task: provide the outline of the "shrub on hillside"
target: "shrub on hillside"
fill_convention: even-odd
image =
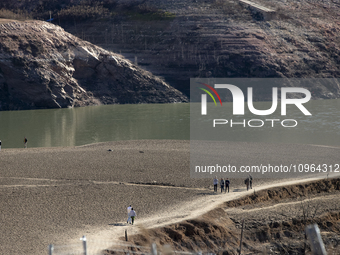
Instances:
[[[139,3],[132,6],[124,5],[120,6],[130,18],[136,20],[148,21],[161,20],[167,20],[175,18],[175,14],[157,9],[154,6],[143,3]]]
[[[144,0],[71,0],[0,0],[0,8],[3,18],[20,19],[27,19],[27,17],[43,20],[47,20],[51,17],[60,24],[64,24],[69,22],[80,21],[104,19],[120,16],[127,16],[132,19],[137,20],[149,21],[150,20],[165,20],[172,19],[176,16],[171,13],[160,10],[149,4]]]
[[[65,9],[63,9],[58,12],[58,16],[60,20],[67,21],[72,21],[76,20],[80,21],[89,19],[93,19],[104,18],[112,16],[112,14],[109,10],[109,9],[105,8],[102,6],[76,5],[78,6],[72,6]]]
[[[168,12],[161,11],[157,11],[155,12],[143,13],[133,12],[129,12],[127,13],[129,17],[133,20],[149,21],[166,20],[172,20],[176,17],[175,14]]]

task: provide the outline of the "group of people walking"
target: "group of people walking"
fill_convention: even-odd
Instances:
[[[214,192],[217,192],[217,187],[219,182],[220,183],[221,191],[222,194],[223,190],[226,194],[227,189],[229,194],[229,190],[230,180],[227,178],[224,180],[222,177],[220,181],[218,180],[217,176],[216,176],[213,181],[214,187]]]
[[[220,182],[217,177],[218,176],[216,176],[213,181],[214,188],[214,192],[217,192],[218,184],[220,184],[221,192],[222,193],[224,191],[226,193],[228,189],[228,194],[229,192],[230,181],[227,177],[225,180],[222,178],[221,177]],[[251,175],[249,175],[245,180],[245,184],[248,192],[249,188],[252,189],[253,179]]]
[[[132,208],[130,204],[127,208],[128,217],[127,222],[128,224],[132,224],[133,226],[135,218],[137,215],[133,208]]]
[[[214,187],[214,192],[217,192],[218,184],[220,184],[221,192],[222,194],[224,190],[224,192],[225,194],[228,190],[228,194],[229,192],[230,181],[227,177],[225,180],[222,178],[221,177],[220,182],[216,176],[213,181]],[[127,208],[127,212],[128,216],[127,223],[133,225],[134,223],[135,217],[138,216],[130,204]],[[250,175],[245,179],[245,183],[247,187],[247,189],[248,191],[250,187],[252,190],[252,187],[253,179],[251,175]]]

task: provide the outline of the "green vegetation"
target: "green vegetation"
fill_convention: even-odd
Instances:
[[[135,20],[146,21],[165,20],[171,20],[175,18],[175,14],[168,12],[160,11],[156,11],[145,13],[141,13],[134,11],[136,12],[127,12],[127,17],[128,15],[130,19]]]
[[[124,2],[120,3],[116,0],[75,0],[71,1],[67,0],[2,0],[0,3],[0,17],[4,18],[17,19],[21,20],[30,18],[42,20],[48,20],[50,17],[50,13],[55,23],[64,24],[79,21],[107,20],[117,18],[127,18],[135,20],[148,21],[173,19],[175,15],[171,13],[159,10],[142,2]]]
[[[57,14],[58,15],[58,19],[61,19],[65,21],[72,21],[76,20],[78,21],[99,19],[100,18],[107,18],[115,15],[113,14],[115,13],[110,12],[110,10],[101,6],[100,6],[99,6],[77,5],[79,6],[71,6],[71,7],[60,10]]]

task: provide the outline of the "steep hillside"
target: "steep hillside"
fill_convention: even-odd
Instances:
[[[51,16],[53,19],[52,23],[59,25],[72,34],[82,39],[114,52],[118,52],[135,64],[163,78],[169,84],[189,96],[189,79],[195,77],[228,77],[237,78],[241,77],[274,78],[340,78],[340,20],[339,16],[340,4],[339,0],[326,0],[322,1],[310,0],[252,0],[258,4],[276,10],[276,15],[271,19],[266,19],[238,1],[226,0],[104,0],[100,1],[80,0],[70,1],[7,0],[0,3],[0,7],[10,9],[14,12],[46,20]],[[314,99],[340,98],[340,83],[334,80],[333,84],[315,86],[311,92]]]
[[[339,17],[340,5],[335,1],[314,1],[310,0],[294,1],[281,0],[277,1],[266,0],[252,1],[277,11],[277,16],[270,20],[265,20],[257,13],[252,12],[247,6],[241,5],[239,1],[205,0],[186,1],[180,0],[165,1],[145,0],[143,5],[145,9],[160,9],[174,15],[173,19],[156,18],[150,14],[141,15],[133,13],[127,13],[115,19],[103,21],[104,20],[81,21],[65,24],[65,29],[70,32],[105,48],[120,51],[124,56],[146,68],[154,74],[163,76],[172,85],[188,95],[189,77],[256,77],[261,78],[272,77],[321,78],[340,77],[340,42],[339,38],[340,30],[340,21]],[[314,98],[340,98],[340,85],[328,87],[319,87],[313,94]]]
[[[11,22],[0,25],[0,110],[34,109],[41,108],[57,108],[103,104],[148,103],[161,103],[186,102],[187,98],[181,93],[153,75],[134,65],[123,57],[103,49],[80,39],[66,32],[62,28],[49,23],[37,21],[29,22]]]

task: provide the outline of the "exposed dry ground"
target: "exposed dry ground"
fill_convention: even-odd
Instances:
[[[244,235],[242,245],[243,254],[305,254],[305,242],[306,244],[306,254],[310,254],[309,243],[305,241],[304,230],[306,225],[317,223],[321,231],[322,237],[329,254],[340,254],[340,179],[330,179],[263,190],[239,199],[227,202],[199,217],[163,227],[145,230],[141,234],[130,237],[131,242],[138,245],[148,246],[152,242],[156,242],[162,250],[163,244],[170,244],[175,250],[213,252],[219,254],[238,254],[242,224],[244,219]],[[107,250],[107,254],[115,254],[114,248]]]
[[[9,19],[6,19],[0,18],[0,24],[4,24],[16,21],[18,20]]]
[[[71,239],[78,238],[94,228],[101,227],[108,229],[115,229],[114,223],[125,221],[126,209],[127,205],[131,203],[135,206],[139,217],[143,217],[162,207],[181,201],[189,200],[207,191],[195,188],[204,188],[204,185],[192,182],[192,188],[173,188],[165,189],[161,186],[149,185],[132,185],[135,181],[148,183],[169,181],[165,174],[178,175],[181,179],[187,178],[188,172],[180,172],[188,166],[188,142],[161,142],[151,141],[125,142],[102,144],[72,148],[40,148],[18,149],[3,149],[0,153],[0,191],[0,213],[1,217],[0,232],[1,239],[0,254],[46,254],[48,244],[65,244]],[[177,179],[173,177],[171,181]]]
[[[2,149],[0,153],[0,213],[1,217],[0,228],[0,254],[46,254],[48,244],[67,245],[77,242],[82,235],[111,242],[124,234],[124,229],[128,228],[129,236],[138,230],[138,224],[145,223],[143,227],[163,226],[195,217],[232,198],[239,198],[246,193],[241,180],[232,180],[231,194],[212,194],[212,179],[191,179],[189,175],[189,141],[180,141],[152,140],[150,141],[128,141],[104,143],[70,148],[48,148]],[[258,150],[269,150],[273,154],[276,148],[286,151],[285,160],[292,160],[295,156],[300,158],[302,148],[306,154],[318,152],[320,158],[324,153],[328,157],[331,149],[334,156],[340,149],[309,146],[259,144]],[[126,217],[126,208],[130,203],[134,206],[138,214],[137,225],[132,227],[125,225]],[[252,146],[246,143],[240,143],[237,147],[240,152],[234,159],[250,164],[259,156],[255,153],[247,155],[247,159],[243,157],[241,151]],[[272,180],[256,180],[254,187],[257,190],[267,184],[276,185]],[[231,145],[229,154],[235,154]],[[99,247],[104,249],[108,243]],[[234,225],[237,237],[237,230]]]

